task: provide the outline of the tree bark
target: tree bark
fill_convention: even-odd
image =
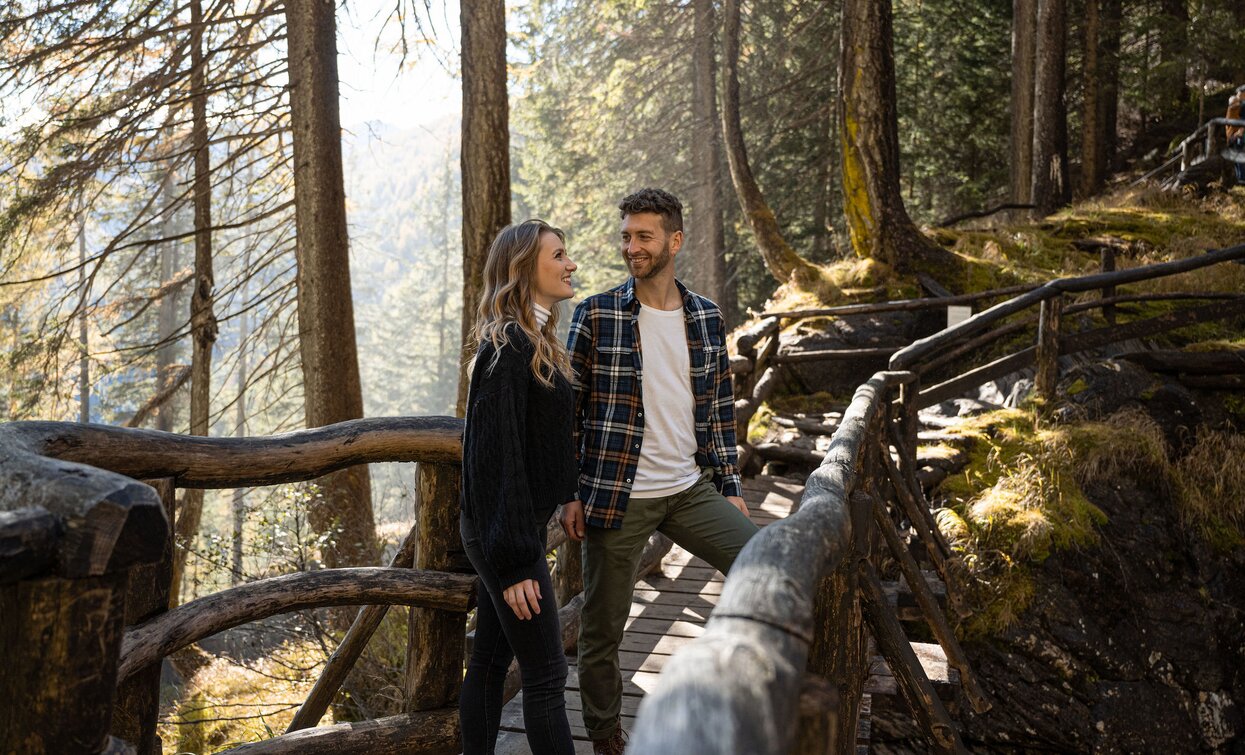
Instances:
[[[721,180],[719,173],[720,142],[716,96],[716,64],[713,42],[715,19],[713,0],[693,0],[692,104],[694,123],[691,148],[694,180],[687,226],[687,239],[683,254],[688,262],[681,266],[682,276],[689,287],[722,305],[726,286],[725,243],[719,187]]]
[[[724,85],[722,119],[724,142],[733,184],[743,213],[748,222],[768,272],[780,284],[786,284],[794,276],[812,281],[818,278],[817,268],[799,256],[786,242],[773,212],[766,201],[754,177],[747,156],[740,117],[738,70],[740,43],[740,13],[739,0],[726,0],[724,7]]]
[[[918,258],[943,256],[942,250],[927,240],[911,221],[901,197],[895,79],[892,43],[892,9],[890,0],[844,0],[839,78],[840,106],[840,136],[845,214],[853,249],[858,256],[876,259],[904,272]]]
[[[1081,170],[1079,194],[1084,197],[1090,196],[1101,190],[1105,177],[1105,148],[1102,118],[1105,110],[1102,102],[1103,92],[1103,67],[1101,58],[1102,16],[1101,0],[1085,0],[1084,13],[1084,45],[1082,71],[1083,90],[1082,107]]]
[[[250,335],[249,313],[244,311],[241,315],[237,380],[237,392],[235,410],[235,435],[241,439],[247,435],[246,391],[249,367],[248,342]],[[231,585],[236,586],[240,583],[243,572],[243,532],[246,515],[246,488],[238,487],[232,491],[232,507],[233,522],[231,542]],[[243,270],[249,267],[249,252],[244,258]],[[245,301],[247,288],[244,283],[243,296]]]
[[[1187,0],[1160,0],[1160,16],[1158,20],[1158,39],[1160,59],[1158,75],[1159,79],[1160,117],[1172,117],[1178,115],[1189,99],[1189,89],[1187,83],[1187,75],[1189,44],[1189,13]]]
[[[193,0],[191,4],[192,42],[191,96],[194,173],[193,185],[195,266],[194,285],[191,300],[191,333],[193,347],[191,369],[190,424],[190,435],[206,436],[210,433],[211,359],[218,328],[213,310],[214,280],[212,252],[211,185],[211,169],[208,143],[206,62],[204,56],[202,0]],[[170,594],[170,606],[178,605],[188,552],[197,536],[202,515],[203,491],[186,491],[183,502],[177,512],[174,564]]]
[[[78,219],[79,285],[82,289],[81,306],[79,314],[79,421],[86,424],[90,421],[89,337],[86,304],[89,297],[88,282],[86,271],[86,208],[85,195],[80,200]]]
[[[1034,108],[1032,200],[1041,214],[1049,214],[1069,201],[1067,154],[1067,121],[1064,107],[1066,48],[1066,0],[1038,0],[1036,57],[1037,67]]]
[[[157,331],[159,342],[156,353],[156,367],[157,395],[165,395],[175,378],[174,368],[176,345],[173,336],[177,328],[177,292],[166,289],[159,302]],[[161,191],[163,204],[162,235],[166,240],[160,245],[160,287],[170,286],[176,274],[179,264],[180,242],[172,239],[175,233],[171,208],[174,178],[174,166],[170,163],[162,178]],[[156,429],[167,432],[173,432],[174,407],[169,397],[157,407]]]
[[[1035,65],[1037,0],[1013,0],[1011,114],[1010,153],[1012,157],[1011,170],[1011,198],[1014,203],[1026,204],[1031,201],[1033,165],[1033,101],[1035,86]]]
[[[351,292],[348,240],[342,162],[334,3],[329,0],[292,0],[286,5],[295,178],[295,209],[297,237],[299,342],[302,361],[306,426],[316,427],[364,416]],[[367,467],[360,466],[342,470],[319,480],[320,491],[309,513],[309,523],[319,533],[332,533],[321,554],[329,567],[372,564],[377,556],[376,538]]]
[[[498,232],[511,221],[508,110],[506,59],[505,3],[501,0],[480,0],[461,4],[463,99],[461,146],[463,212],[463,314],[461,326],[461,354],[456,409],[458,416],[464,416],[469,378],[468,365],[474,352],[469,340],[481,289],[483,267],[489,245]]]
[[[1122,12],[1122,0],[1097,0],[1100,4],[1099,64],[1101,73],[1099,98],[1101,109],[1100,121],[1104,180],[1110,174],[1116,161],[1118,108],[1120,83]]]

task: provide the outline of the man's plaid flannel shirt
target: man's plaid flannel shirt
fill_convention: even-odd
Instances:
[[[634,279],[629,278],[625,284],[588,298],[576,307],[570,328],[568,348],[576,378],[576,446],[580,455],[580,493],[588,524],[608,528],[621,527],[639,457],[644,431],[643,405],[641,390],[643,367],[637,319],[641,307],[634,293]],[[697,442],[696,463],[715,471],[714,481],[724,496],[743,495],[737,466],[734,408],[723,316],[715,303],[692,292],[676,280],[683,301],[693,394],[695,398],[694,423]]]

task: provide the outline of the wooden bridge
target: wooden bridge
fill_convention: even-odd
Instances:
[[[440,417],[365,419],[263,439],[202,438],[74,423],[23,422],[0,425],[0,648],[7,666],[0,679],[0,753],[157,753],[158,662],[166,655],[220,631],[281,613],[320,606],[365,605],[285,735],[233,749],[233,753],[452,753],[458,742],[456,703],[475,584],[456,538],[462,420]],[[973,299],[1018,295],[891,354],[888,367],[861,385],[833,431],[828,452],[803,484],[766,477],[749,481],[746,498],[766,527],[745,549],[725,582],[656,535],[648,544],[625,647],[632,751],[640,753],[846,753],[855,751],[872,693],[899,692],[935,752],[963,751],[958,728],[929,677],[944,657],[968,704],[982,711],[990,702],[977,686],[918,557],[956,594],[951,554],[936,530],[916,470],[917,409],[1034,364],[1038,393],[1053,396],[1059,356],[1202,322],[1245,314],[1245,295],[1201,293],[1119,294],[1115,287],[1245,259],[1245,245],[1180,260],[978,295]],[[419,462],[420,517],[388,567],[324,570],[266,579],[223,591],[167,611],[174,489],[246,487],[307,480],[357,463]],[[371,721],[316,727],[388,605],[411,605],[405,714]],[[793,356],[782,347],[781,321],[809,313],[776,313],[737,339],[737,409],[743,426]],[[1196,303],[1155,317],[1068,333],[1064,315],[1153,299]],[[575,553],[551,524],[566,645],[573,641],[582,604]],[[1034,345],[957,374],[956,365],[991,344],[1035,326]],[[941,649],[910,644],[899,621],[903,582]],[[829,315],[943,308],[952,299],[936,298],[816,310]],[[887,587],[879,571],[884,554],[897,565],[897,583]],[[517,669],[512,668],[507,692],[518,693]],[[521,725],[512,714],[505,722],[512,734]],[[799,359],[845,358],[825,352]],[[575,710],[574,675],[567,697]]]

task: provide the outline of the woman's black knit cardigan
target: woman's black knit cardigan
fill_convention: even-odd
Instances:
[[[535,576],[545,569],[545,527],[556,507],[578,496],[578,469],[573,440],[574,395],[570,383],[560,374],[555,374],[552,389],[536,381],[530,365],[535,348],[518,325],[508,325],[509,342],[501,348],[497,363],[492,362],[497,349],[487,340],[481,344],[472,373],[463,448],[462,508],[465,516],[470,519],[485,554],[505,587]]]

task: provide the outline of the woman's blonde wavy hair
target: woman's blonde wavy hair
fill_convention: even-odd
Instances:
[[[505,327],[513,321],[526,334],[535,348],[531,363],[532,372],[537,381],[546,387],[552,387],[555,371],[572,380],[569,358],[564,346],[556,335],[559,312],[555,305],[543,329],[538,327],[534,314],[531,283],[539,253],[541,235],[552,232],[565,244],[565,232],[538,219],[531,219],[504,228],[490,245],[483,270],[482,292],[471,340],[477,350],[487,339],[496,349],[489,369],[496,365],[502,347],[509,342]]]

